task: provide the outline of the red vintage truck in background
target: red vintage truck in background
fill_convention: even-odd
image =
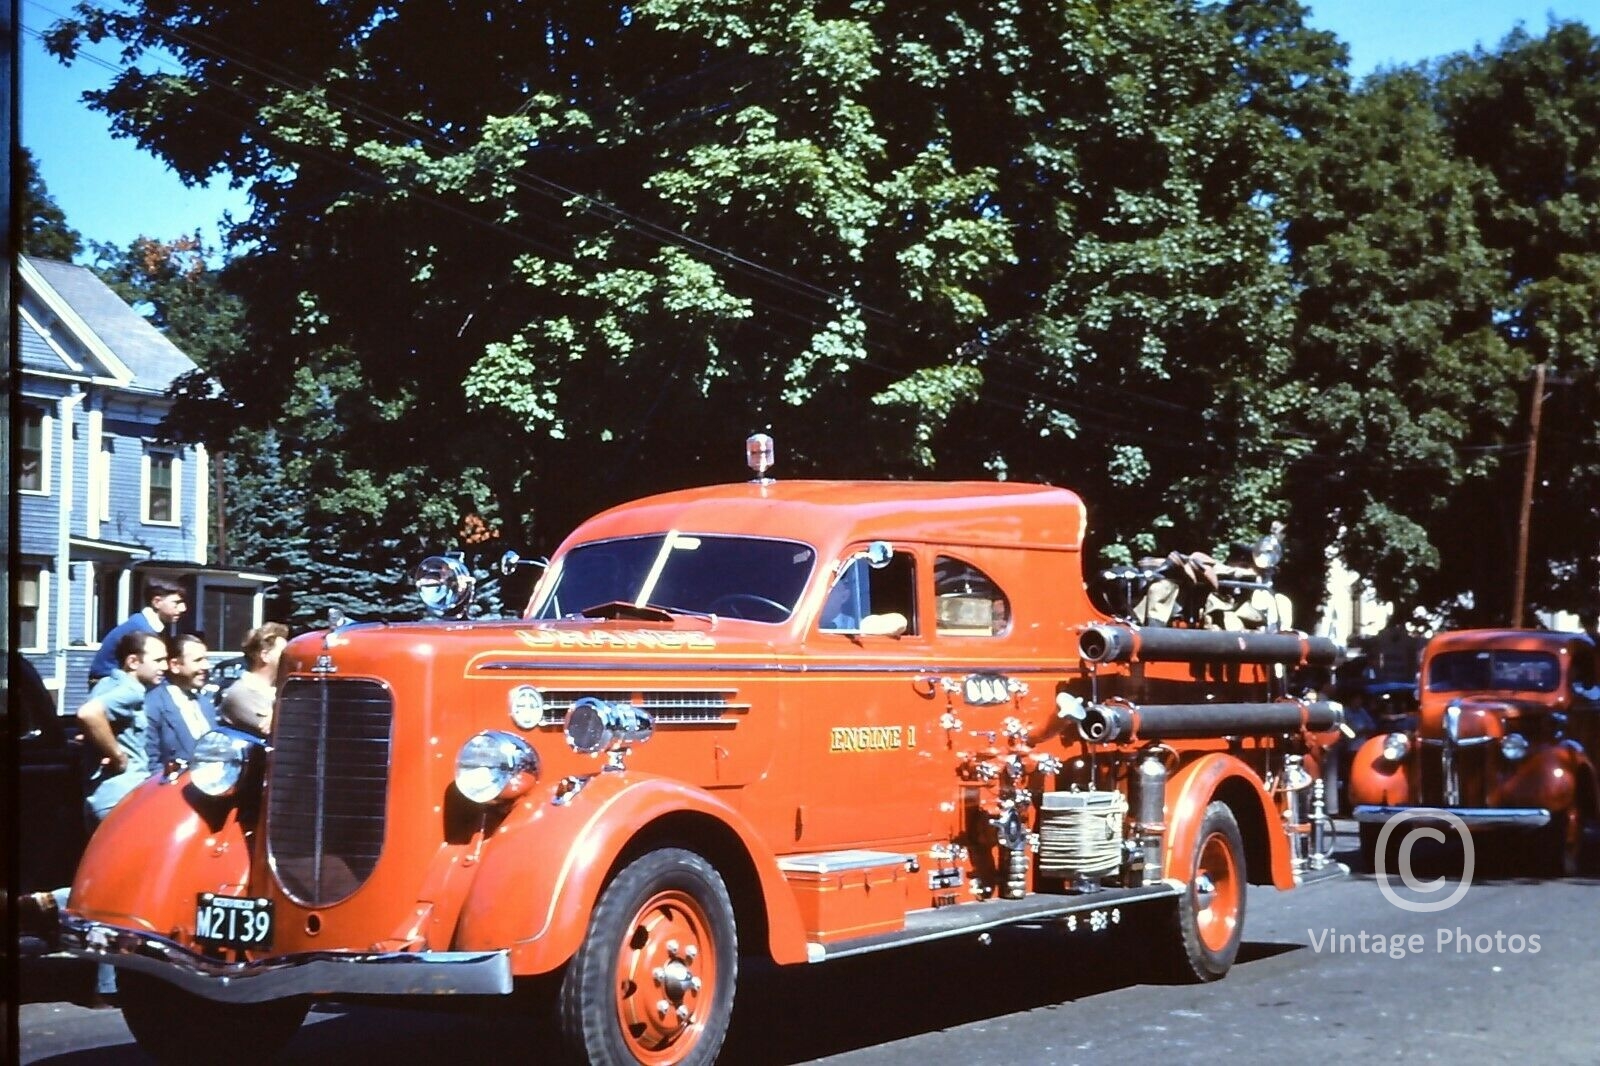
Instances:
[[[1316,738],[1339,726],[1338,705],[1290,699],[1282,677],[1293,664],[1332,664],[1333,645],[1297,633],[1204,631],[1136,625],[1100,614],[1087,599],[1081,565],[1086,511],[1069,490],[1026,484],[770,481],[768,441],[752,440],[756,481],[643,498],[590,519],[560,545],[518,620],[466,620],[472,581],[458,559],[438,556],[419,568],[419,591],[445,618],[427,623],[342,625],[296,638],[285,654],[273,733],[266,745],[224,730],[204,737],[189,768],[151,781],[113,812],[88,846],[62,926],[68,949],[119,966],[125,1017],[141,1046],[164,1061],[214,1053],[193,1031],[229,1032],[227,1058],[269,1057],[290,1040],[313,998],[508,994],[519,981],[544,990],[565,1054],[582,1062],[704,1063],[716,1059],[729,1022],[743,953],[807,965],[1020,923],[1053,923],[1087,936],[1143,932],[1153,971],[1206,981],[1226,974],[1242,941],[1247,883],[1289,888],[1337,869],[1313,844]]]
[[[1407,821],[1429,821],[1422,808],[1445,811],[1466,825],[1475,837],[1493,830],[1530,844],[1541,872],[1567,877],[1577,872],[1588,827],[1600,825],[1600,794],[1593,754],[1600,749],[1600,699],[1594,642],[1583,633],[1505,629],[1446,632],[1434,637],[1425,648],[1421,667],[1419,712],[1415,730],[1381,734],[1368,740],[1354,759],[1350,788],[1364,859],[1372,865],[1383,824],[1403,815]]]

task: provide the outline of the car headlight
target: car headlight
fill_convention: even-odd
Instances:
[[[1503,737],[1500,744],[1501,753],[1507,760],[1514,761],[1520,760],[1527,755],[1530,746],[1528,740],[1519,733],[1510,733]]]
[[[527,790],[537,777],[539,765],[537,754],[525,740],[508,733],[492,730],[479,733],[468,740],[458,752],[454,780],[457,790],[471,802],[484,805],[517,797]]]
[[[1396,732],[1387,735],[1383,741],[1382,750],[1382,756],[1386,761],[1397,763],[1404,759],[1409,750],[1410,744],[1409,737],[1403,733]]]
[[[215,797],[231,795],[236,790],[250,759],[251,751],[259,743],[243,735],[229,731],[213,730],[201,736],[196,743],[189,765],[191,784],[204,794]]]

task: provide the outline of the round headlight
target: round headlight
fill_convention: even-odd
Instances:
[[[247,765],[252,742],[242,737],[214,729],[200,737],[195,746],[189,765],[191,783],[204,794],[216,797],[227,796],[235,791]]]
[[[1507,759],[1513,761],[1519,760],[1526,756],[1530,746],[1528,740],[1519,733],[1510,733],[1503,737],[1500,744],[1501,753]]]
[[[1382,755],[1385,760],[1391,762],[1400,762],[1409,751],[1410,743],[1409,737],[1403,733],[1396,732],[1387,735],[1383,741],[1382,750]]]
[[[648,740],[653,732],[653,721],[647,711],[628,703],[604,701],[593,697],[582,697],[572,703],[564,719],[564,732],[569,745],[574,751],[587,754],[616,750],[627,745]]]
[[[538,773],[538,758],[533,748],[518,736],[498,731],[486,731],[473,736],[463,746],[458,754],[454,780],[457,788],[470,802],[487,804],[520,796],[533,782]]]
[[[462,615],[471,604],[475,581],[459,555],[453,554],[429,557],[416,567],[413,573],[413,579],[424,608],[431,614],[452,617]]]

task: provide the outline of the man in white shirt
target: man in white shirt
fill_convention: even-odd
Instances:
[[[183,634],[167,640],[169,656],[167,677],[164,683],[151,690],[145,698],[145,709],[149,722],[146,746],[150,772],[157,775],[174,763],[187,763],[192,756],[196,741],[217,724],[217,712],[203,688],[208,678],[210,666],[208,648],[198,636]]]
[[[282,623],[268,622],[250,631],[246,636],[242,649],[246,657],[248,669],[223,695],[220,711],[221,718],[227,724],[265,736],[270,732],[276,693],[276,680],[279,662],[287,642],[288,630]]]

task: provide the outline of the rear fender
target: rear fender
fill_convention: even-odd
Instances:
[[[1222,752],[1211,752],[1184,767],[1169,780],[1166,791],[1166,815],[1167,827],[1162,856],[1164,876],[1187,882],[1192,872],[1189,868],[1206,808],[1215,798],[1227,802],[1233,810],[1245,840],[1248,881],[1257,884],[1270,883],[1283,890],[1296,886],[1289,844],[1280,813],[1255,772],[1238,758]]]
[[[453,945],[456,950],[498,950],[511,947],[514,973],[533,974],[548,972],[565,963],[579,947],[599,895],[627,847],[664,819],[700,815],[732,834],[750,862],[761,898],[771,956],[780,964],[806,962],[806,940],[798,909],[773,855],[742,815],[707,793],[667,779],[642,775],[604,773],[594,778],[566,805],[543,802],[526,821],[503,827],[486,847],[461,913]],[[692,850],[698,843],[692,834],[675,842]]]
[[[207,892],[236,896],[245,894],[250,872],[250,843],[247,828],[239,823],[237,807],[227,800],[205,796],[189,786],[187,773],[172,782],[155,777],[126,796],[94,831],[78,867],[67,909],[82,917],[168,936],[194,926],[196,893]]]
[[[1402,806],[1418,802],[1406,761],[1394,762],[1383,757],[1382,751],[1387,734],[1370,737],[1357,751],[1353,759],[1348,790],[1352,805]]]

